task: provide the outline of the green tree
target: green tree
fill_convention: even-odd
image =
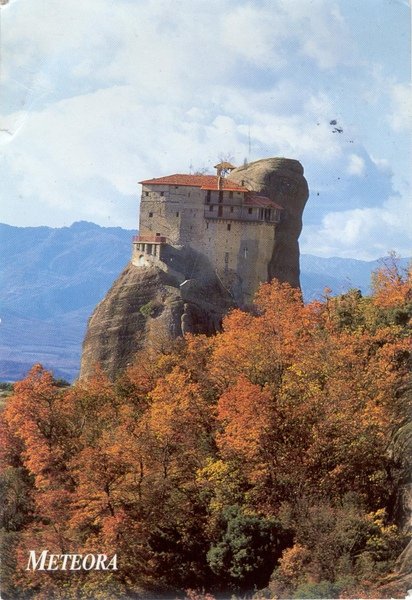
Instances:
[[[264,586],[283,548],[288,537],[276,521],[243,512],[241,508],[235,505],[224,510],[221,516],[221,536],[211,547],[207,554],[207,559],[211,569],[218,577],[220,582],[225,582],[235,589],[245,590]]]

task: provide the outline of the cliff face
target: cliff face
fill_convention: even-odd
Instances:
[[[277,225],[274,252],[268,268],[268,279],[276,278],[281,281],[290,283],[293,287],[299,287],[299,250],[298,239],[301,232],[303,211],[309,194],[307,182],[303,175],[304,171],[302,166],[298,161],[284,158],[271,158],[256,161],[246,166],[240,167],[231,172],[230,179],[239,183],[243,181],[246,187],[262,193],[282,206],[284,210],[281,222]]]
[[[390,473],[394,483],[394,490],[392,512],[392,516],[402,532],[410,536],[412,531],[411,519],[412,511],[412,425],[410,421],[394,432],[392,439],[387,451],[391,462]],[[381,597],[387,598],[398,597],[402,594],[406,596],[408,590],[412,589],[412,541],[411,539],[395,562],[392,573],[383,579],[380,586]],[[400,393],[405,396],[406,402],[410,401],[412,390],[412,378]]]
[[[137,267],[130,263],[116,281],[102,302],[98,304],[89,321],[84,343],[81,364],[80,378],[88,378],[92,373],[95,365],[99,364],[112,380],[131,363],[136,352],[144,348],[161,349],[173,339],[187,333],[200,333],[213,334],[220,329],[222,319],[229,309],[234,306],[232,298],[220,284],[206,258],[187,247],[179,248],[168,247],[163,260],[163,268],[153,265],[142,267]]]
[[[83,345],[80,378],[88,377],[98,363],[112,379],[131,363],[136,352],[147,347],[160,348],[169,341],[187,332],[212,334],[220,329],[222,318],[235,303],[233,296],[222,284],[206,256],[187,246],[180,247],[164,246],[162,250],[162,262],[136,266],[129,264],[91,316]],[[276,238],[273,255],[267,266],[268,279],[277,278],[299,287],[299,254],[298,239],[302,225],[302,214],[308,195],[308,187],[303,174],[303,169],[298,161],[280,158],[259,160],[231,172],[230,179],[245,185],[250,189],[261,192],[285,208],[282,219],[276,230]]]

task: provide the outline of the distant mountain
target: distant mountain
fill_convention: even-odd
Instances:
[[[1,288],[0,309],[0,381],[14,381],[22,378],[34,363],[39,362],[53,371],[55,375],[72,381],[78,375],[82,342],[88,318],[96,305],[105,295],[129,260],[131,252],[131,238],[134,231],[117,228],[104,228],[89,222],[78,222],[69,227],[57,228],[41,227],[23,228],[0,224],[0,284]],[[338,294],[352,287],[361,289],[363,293],[368,293],[370,274],[379,264],[379,260],[369,262],[351,259],[333,258],[322,258],[310,255],[301,255],[301,281],[305,299],[310,300],[321,295],[325,287],[329,287]]]
[[[0,299],[0,381],[11,381],[22,378],[34,362],[40,362],[46,367],[52,369],[56,377],[72,380],[78,375],[82,339],[88,318],[96,304],[102,299],[114,281],[127,263],[131,252],[131,238],[134,232],[118,228],[104,228],[88,222],[78,222],[69,227],[55,229],[47,227],[21,228],[0,224],[0,284],[2,292]]]
[[[306,254],[302,254],[300,258],[301,278],[301,285],[306,302],[318,298],[319,298],[326,287],[330,288],[334,294],[340,294],[352,288],[360,289],[364,295],[370,294],[371,273],[382,265],[383,258],[372,261],[367,261],[335,257],[331,258],[322,258],[317,256]],[[399,262],[400,267],[406,267],[411,260],[407,258],[401,258]]]

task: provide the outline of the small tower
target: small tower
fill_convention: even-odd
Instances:
[[[222,161],[213,167],[217,170],[217,176],[220,177],[225,177],[227,173],[229,173],[237,167],[234,166],[230,163],[226,161]]]

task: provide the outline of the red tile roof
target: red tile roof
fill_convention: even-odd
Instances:
[[[207,190],[218,190],[218,177],[214,175],[201,175],[179,174],[175,174],[167,176],[141,181],[138,183],[145,185],[171,185],[197,187]],[[221,178],[222,190],[233,191],[248,192],[247,188],[225,178]]]
[[[214,177],[215,181],[202,185],[201,189],[208,190],[216,191],[220,189],[221,190],[229,191],[248,192],[247,188],[229,180],[230,179],[222,178],[219,188],[218,185],[217,177]]]
[[[245,198],[244,204],[247,206],[252,206],[264,208],[274,208],[280,210],[284,210],[283,207],[267,197],[255,194],[248,194]]]

